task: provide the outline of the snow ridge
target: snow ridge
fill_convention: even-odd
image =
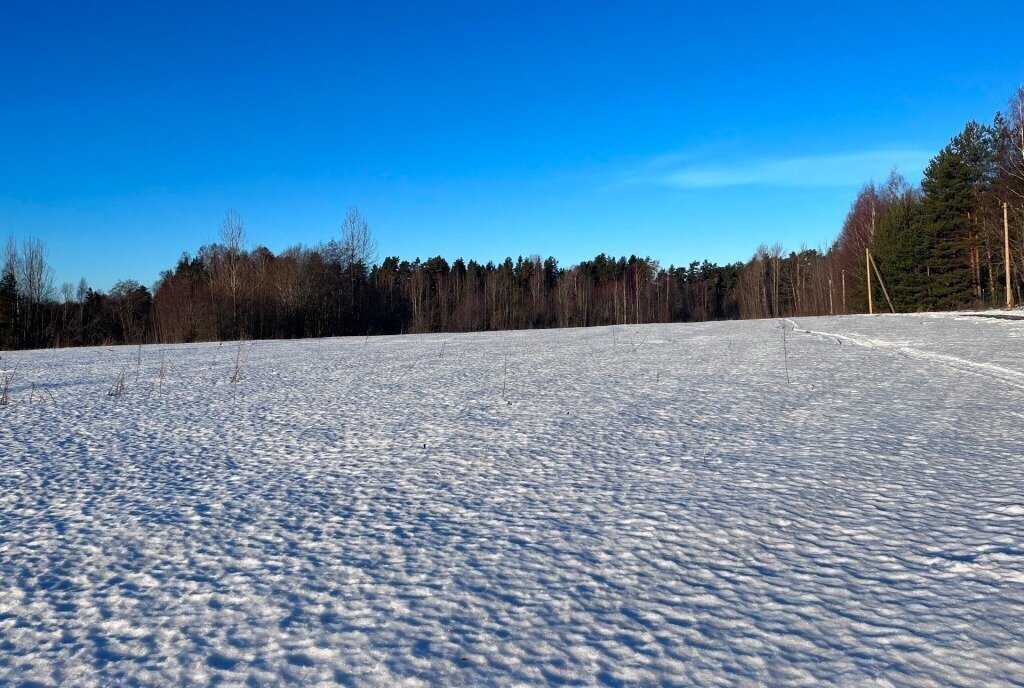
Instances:
[[[970,360],[956,356],[915,348],[905,341],[898,341],[811,330],[800,328],[793,319],[785,320],[796,332],[834,340],[841,344],[847,343],[858,347],[892,350],[901,355],[933,362],[966,372],[979,374],[985,377],[1024,390],[1024,371],[1015,370],[987,362]]]
[[[19,686],[203,685],[490,686],[532,685],[843,686],[1024,686],[1024,481],[1019,379],[1024,367],[1024,322],[949,317],[801,318],[784,351],[778,320],[563,330],[268,342],[211,344],[143,347],[97,349],[5,353],[4,365],[15,369],[10,406],[0,407],[0,684]],[[108,397],[112,379],[125,371],[126,393]]]

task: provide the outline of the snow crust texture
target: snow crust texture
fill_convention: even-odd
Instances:
[[[0,407],[0,685],[536,685],[1021,686],[1024,671],[1024,322],[952,315],[829,318],[498,333],[110,348],[4,353],[0,369],[14,370],[10,405]],[[125,394],[107,396],[123,370]]]

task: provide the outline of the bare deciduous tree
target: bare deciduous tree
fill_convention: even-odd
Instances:
[[[239,330],[239,322],[238,301],[239,297],[241,256],[245,243],[245,233],[244,222],[241,216],[237,211],[230,209],[226,212],[220,231],[220,237],[226,253],[226,260],[224,276],[226,287],[230,295],[231,305],[233,335],[237,338]]]
[[[378,247],[367,222],[363,217],[357,206],[353,206],[348,210],[341,226],[341,254],[342,268],[347,269],[356,266],[361,266],[366,269],[376,262]]]

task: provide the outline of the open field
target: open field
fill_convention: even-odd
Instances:
[[[3,353],[0,370],[13,370],[8,405],[0,407],[0,683],[15,685],[231,684],[455,685],[576,684],[997,686],[1024,684],[1024,321],[945,315],[803,319],[777,320],[562,330],[88,349]]]

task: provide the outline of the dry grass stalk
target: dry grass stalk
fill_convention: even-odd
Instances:
[[[125,378],[125,372],[123,369],[115,378],[113,383],[108,391],[107,395],[113,397],[119,397],[125,394],[126,389]]]
[[[230,381],[232,385],[236,385],[240,378],[241,372],[241,361],[242,343],[239,339],[237,348],[234,369]]]
[[[158,387],[162,388],[163,383],[166,373],[166,351],[161,351],[161,364],[159,369],[158,380]]]
[[[4,371],[2,377],[0,380],[0,405],[5,406],[10,404],[10,384],[14,376],[14,370],[10,371]]]
[[[508,352],[505,350],[504,357],[503,382],[502,389],[502,400],[506,399],[507,376],[508,368]]]
[[[787,343],[786,324],[783,320],[781,324],[782,332],[784,362],[787,384],[791,384],[791,380],[788,363],[788,348]]]

